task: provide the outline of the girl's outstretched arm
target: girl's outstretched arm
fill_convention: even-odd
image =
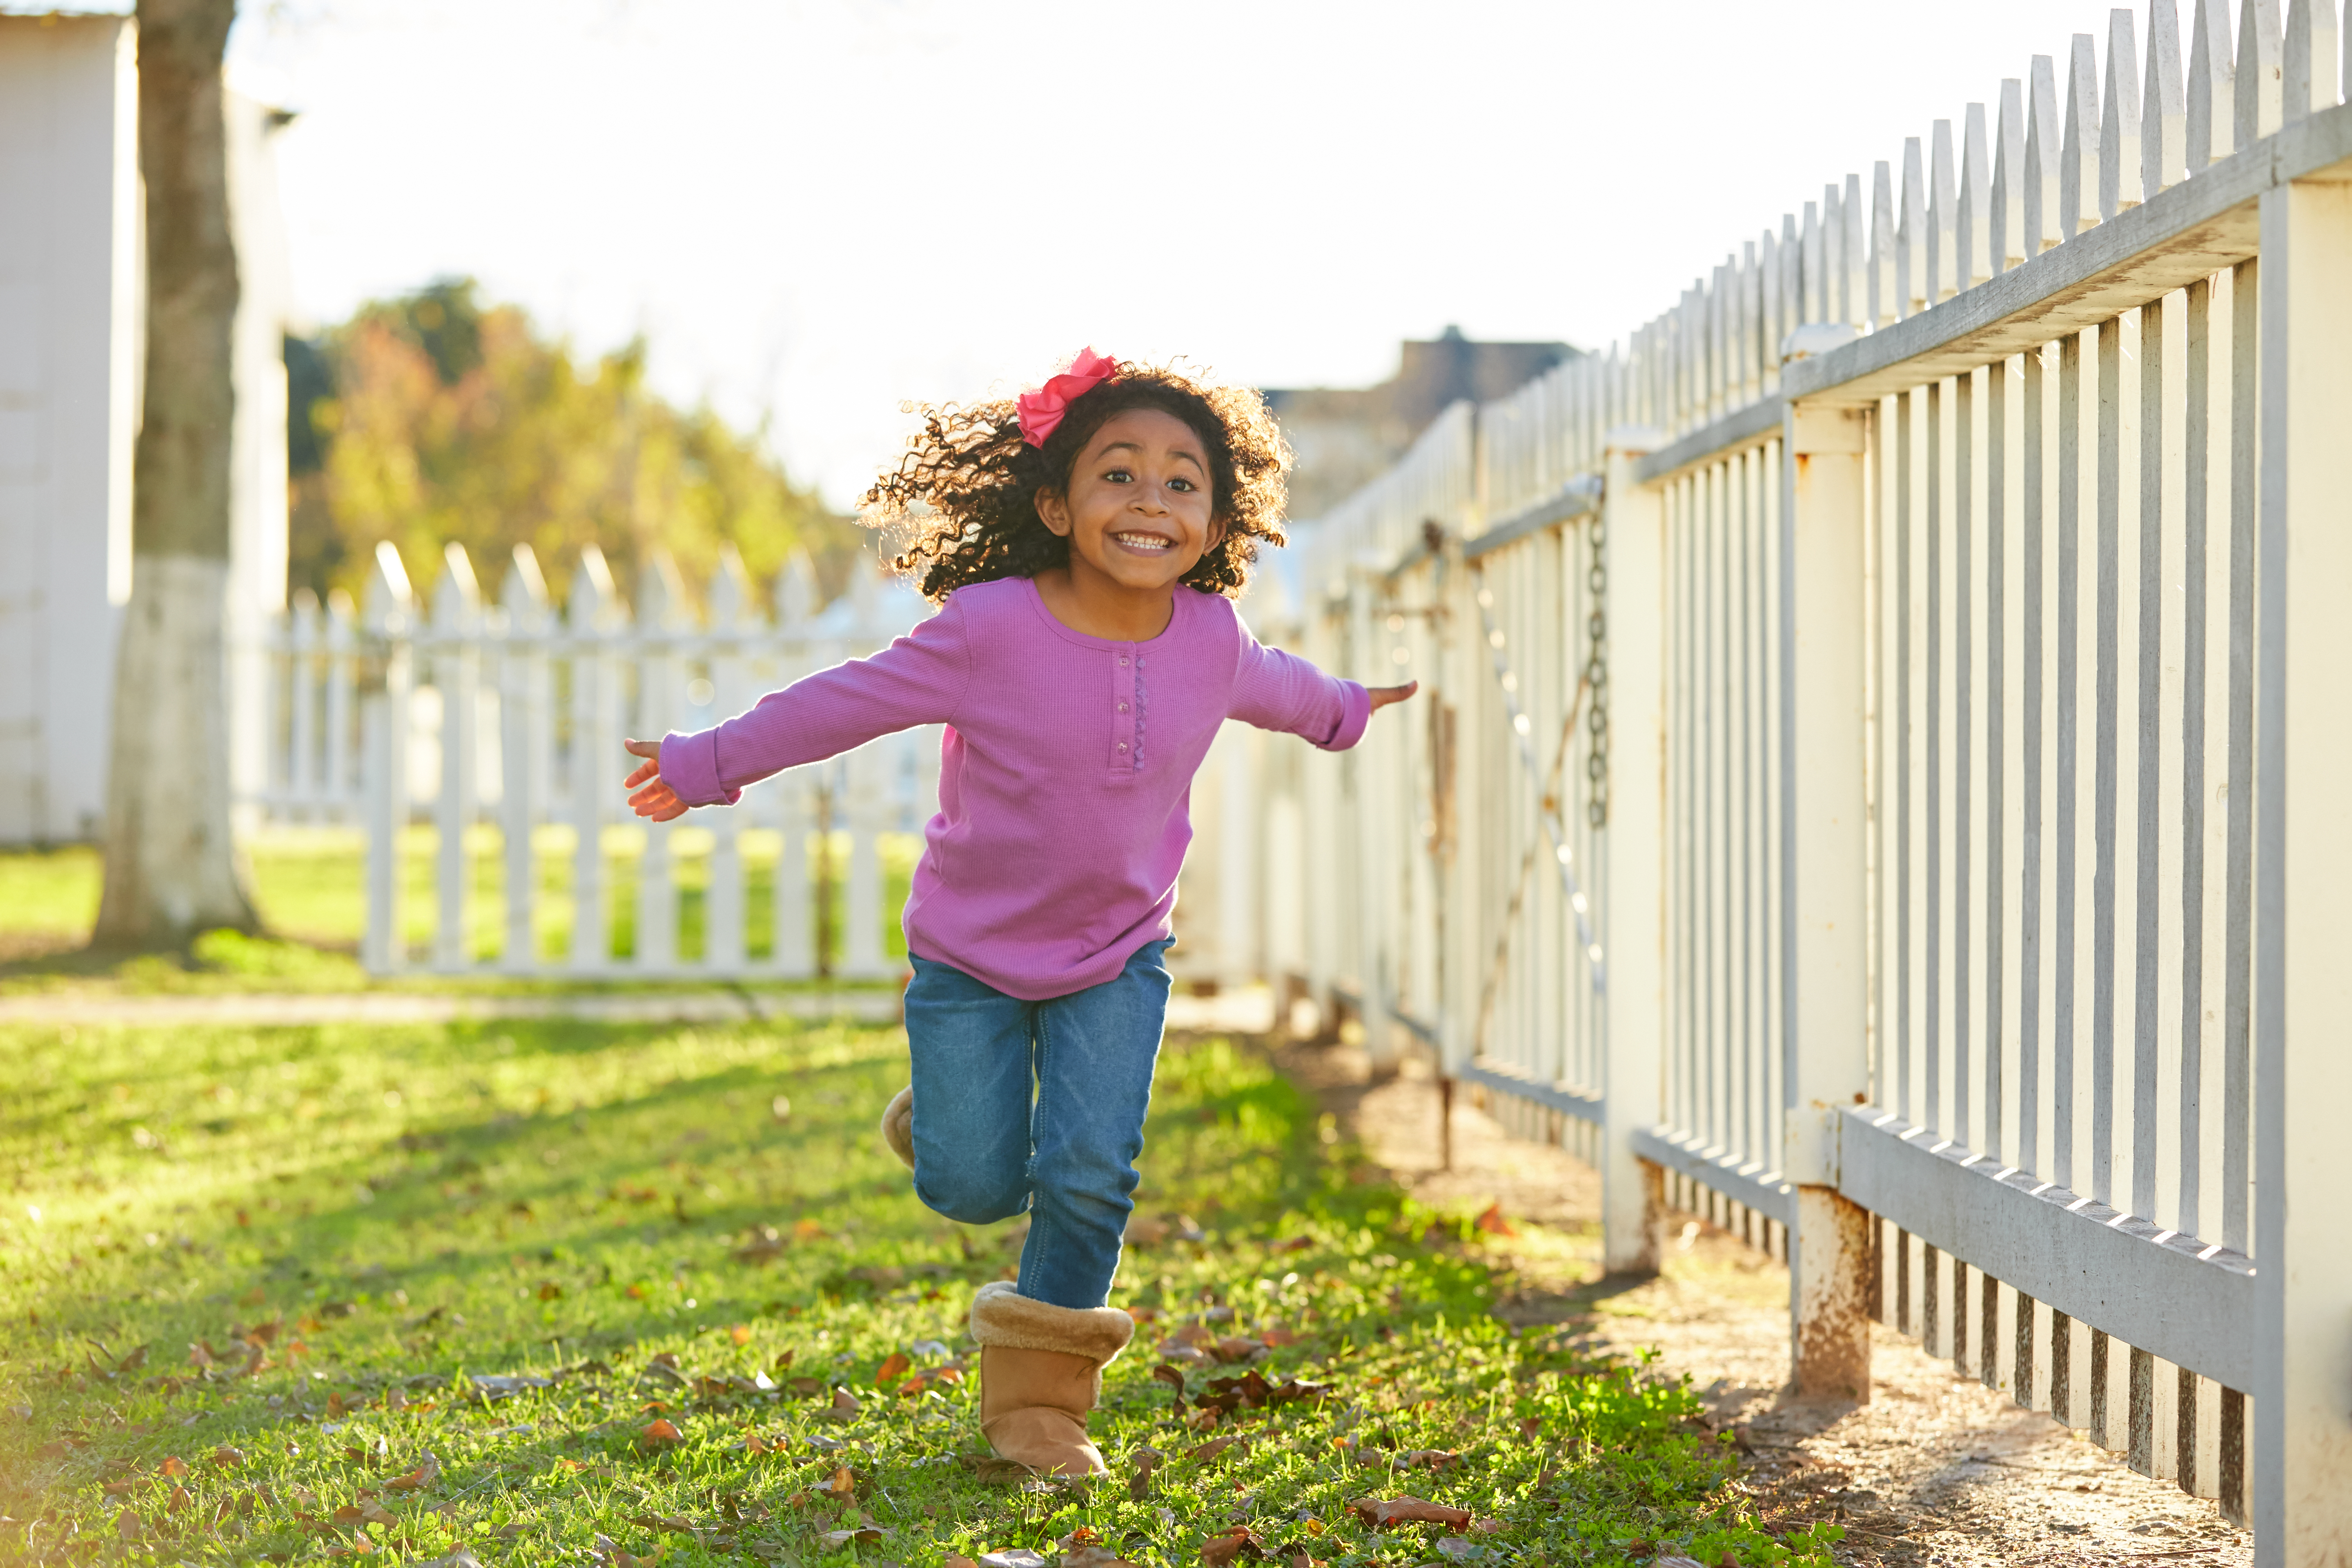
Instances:
[[[1409,699],[1417,689],[1417,683],[1373,688],[1327,674],[1304,658],[1258,643],[1235,618],[1235,630],[1241,640],[1228,715],[1260,728],[1296,734],[1321,749],[1343,752],[1359,742],[1373,710]]]
[[[631,741],[627,750],[646,761],[626,780],[636,814],[658,821],[671,820],[693,805],[735,803],[743,787],[785,769],[838,755],[877,737],[924,724],[951,722],[969,680],[970,662],[963,613],[951,598],[940,613],[871,658],[846,661],[764,697],[751,710],[694,734],[673,732],[660,742]]]

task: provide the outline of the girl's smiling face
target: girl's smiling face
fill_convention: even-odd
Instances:
[[[1187,423],[1166,411],[1150,407],[1127,409],[1104,422],[1075,463],[1066,493],[1041,491],[1035,500],[1038,515],[1051,531],[1070,541],[1070,577],[1082,595],[1089,590],[1165,595],[1192,569],[1223,535],[1203,442]]]

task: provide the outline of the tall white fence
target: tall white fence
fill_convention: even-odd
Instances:
[[[268,646],[272,768],[260,805],[272,821],[360,824],[367,829],[365,963],[379,974],[409,969],[604,978],[885,978],[899,969],[887,949],[898,910],[886,897],[893,836],[916,834],[935,807],[939,737],[935,728],[886,737],[833,762],[797,769],[747,794],[740,805],[664,826],[640,823],[625,805],[624,738],[706,727],[803,674],[879,648],[925,614],[919,597],[866,574],[822,614],[805,565],[790,567],[775,585],[772,623],[731,552],[707,593],[707,618],[695,617],[674,564],[656,555],[626,604],[593,545],[583,553],[559,616],[530,548],[517,546],[496,604],[486,603],[467,552],[451,543],[428,605],[418,604],[396,552],[380,545],[363,608],[299,602]],[[432,856],[429,884],[413,889],[407,855],[421,841]]]
[[[1256,919],[1307,986],[1360,1016],[1378,1051],[1423,1040],[1529,1132],[1562,1139],[1602,1168],[1609,1263],[1653,1267],[1663,1207],[1699,1208],[1790,1259],[1793,1379],[1801,1391],[1867,1396],[1871,1317],[2252,1523],[2266,1564],[2352,1561],[2352,1258],[2336,1218],[2351,1182],[2352,816],[2341,805],[2352,727],[2352,119],[2334,0],[2197,0],[2185,44],[2168,0],[2031,69],[1731,253],[1620,350],[1574,360],[1501,402],[1454,408],[1402,463],[1302,535],[1304,603],[1258,607],[1259,630],[1367,682],[1418,675],[1425,695],[1338,758],[1263,751],[1266,834]]]

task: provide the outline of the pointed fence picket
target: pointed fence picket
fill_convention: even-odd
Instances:
[[[1254,921],[1297,994],[1359,1026],[1376,1058],[1421,1046],[1520,1131],[1564,1143],[1601,1165],[1610,1266],[1654,1266],[1662,1208],[1694,1209],[1790,1261],[1793,1380],[1805,1391],[1867,1395],[1871,1317],[2256,1527],[2258,1561],[2315,1565],[2352,1556],[2352,1256],[2332,1236],[2336,1196],[2352,1179],[2340,936],[2352,914],[2352,834],[2338,826],[2352,563],[2341,498],[2352,490],[2352,69],[2334,0],[2151,0],[1903,145],[1900,158],[1845,177],[1713,268],[1619,348],[1574,359],[1509,396],[1442,416],[1399,465],[1297,534],[1299,596],[1251,602],[1259,633],[1369,683],[1419,676],[1425,691],[1344,756],[1256,753],[1266,846]]]
[[[269,637],[276,758],[268,791],[255,804],[267,821],[365,827],[367,927],[362,954],[371,971],[703,979],[884,979],[892,973],[886,844],[918,830],[935,806],[938,733],[926,730],[886,737],[835,762],[801,768],[748,793],[739,806],[701,811],[676,824],[642,824],[625,806],[624,737],[706,727],[807,672],[881,648],[924,613],[911,593],[867,580],[821,614],[806,563],[794,560],[775,585],[779,619],[769,621],[738,556],[724,556],[699,619],[675,563],[656,553],[625,602],[600,551],[583,550],[559,613],[532,551],[516,546],[493,603],[482,593],[470,557],[453,542],[422,605],[392,547],[380,545],[362,614],[339,595],[323,610],[304,595]],[[424,829],[432,845],[427,907],[412,912],[408,858]]]

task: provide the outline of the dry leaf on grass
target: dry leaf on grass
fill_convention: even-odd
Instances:
[[[1186,1456],[1187,1459],[1195,1463],[1213,1458],[1238,1444],[1245,1445],[1247,1439],[1238,1435],[1217,1438],[1196,1447],[1189,1451]]]
[[[1474,1223],[1476,1229],[1486,1234],[1506,1237],[1516,1237],[1517,1233],[1504,1214],[1498,1201],[1492,1204],[1477,1216]]]
[[[890,1532],[876,1527],[862,1526],[855,1529],[826,1531],[823,1538],[829,1551],[852,1543],[871,1543],[886,1540]]]
[[[881,1364],[877,1373],[875,1380],[877,1385],[886,1384],[905,1374],[912,1365],[911,1359],[902,1352],[893,1352]]]
[[[666,1553],[667,1548],[661,1548],[649,1554],[639,1556],[623,1551],[606,1536],[599,1533],[593,1537],[593,1552],[607,1568],[654,1568]]]
[[[386,1489],[407,1491],[419,1490],[439,1479],[440,1466],[436,1458],[429,1451],[422,1456],[419,1464],[410,1471],[386,1480],[383,1484]]]
[[[1222,1568],[1242,1559],[1257,1560],[1264,1557],[1263,1543],[1259,1537],[1246,1527],[1236,1526],[1203,1542],[1200,1552],[1200,1561],[1207,1568]]]
[[[845,1387],[835,1386],[828,1410],[823,1413],[825,1418],[839,1421],[854,1420],[861,1412],[862,1407],[857,1400]]]
[[[748,1234],[745,1243],[731,1253],[735,1261],[746,1264],[764,1264],[782,1255],[788,1249],[779,1232],[772,1226],[757,1226]]]
[[[1084,1545],[1069,1551],[1060,1559],[1059,1568],[1138,1568],[1137,1564],[1099,1545]]]
[[[680,1430],[665,1418],[657,1418],[641,1429],[640,1441],[646,1447],[655,1447],[677,1444],[683,1440]]]
[[[224,1468],[233,1468],[244,1464],[246,1457],[242,1451],[231,1446],[224,1445],[215,1448],[213,1455],[215,1464]]]
[[[1457,1528],[1468,1524],[1473,1517],[1470,1512],[1407,1495],[1387,1500],[1379,1500],[1368,1497],[1356,1500],[1349,1506],[1364,1523],[1381,1529],[1391,1529],[1412,1523],[1436,1523]]]
[[[1027,1479],[1030,1473],[1028,1468],[1017,1462],[991,1455],[965,1454],[959,1457],[959,1462],[982,1483],[991,1485],[1014,1484]]]
[[[167,1500],[167,1508],[175,1511],[184,1510],[191,1506],[192,1499],[189,1493],[182,1487],[174,1486]]]
[[[185,1461],[177,1456],[170,1456],[163,1460],[159,1471],[161,1475],[169,1478],[185,1477],[189,1472],[189,1468]]]

